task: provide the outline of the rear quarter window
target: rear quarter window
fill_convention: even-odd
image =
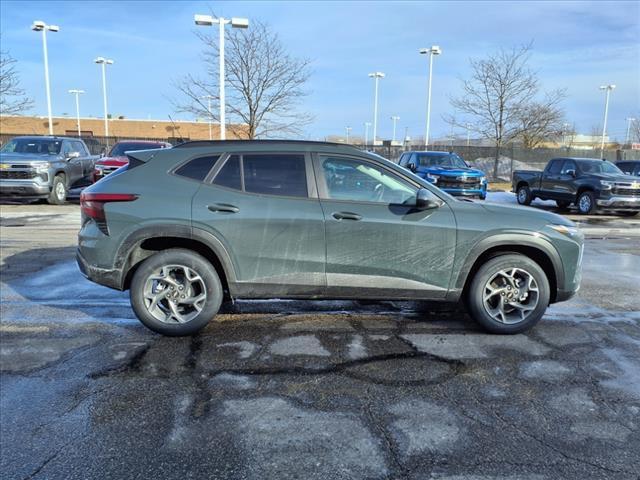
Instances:
[[[175,170],[176,175],[200,181],[204,180],[219,158],[219,156],[207,156],[205,157],[200,157],[189,161]]]

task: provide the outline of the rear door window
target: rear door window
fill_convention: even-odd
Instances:
[[[227,160],[224,165],[217,174],[213,182],[215,184],[224,187],[238,190],[242,190],[241,169],[239,155],[232,155]]]
[[[202,181],[204,180],[211,169],[215,164],[219,157],[220,156],[206,156],[193,159],[175,170],[175,174],[181,176],[195,180]]]
[[[301,154],[243,154],[242,159],[242,168],[244,180],[244,188],[246,192],[262,194],[297,197],[308,197],[305,161],[305,156]]]

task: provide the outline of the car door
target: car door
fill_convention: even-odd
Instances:
[[[559,177],[556,183],[556,193],[558,200],[573,201],[575,200],[577,192],[576,183],[576,178],[577,166],[575,161],[568,159],[566,159],[562,165]]]
[[[231,258],[237,279],[233,287],[236,295],[244,297],[305,296],[322,295],[325,289],[325,241],[324,218],[318,198],[309,155],[304,153],[245,153],[223,156],[210,175],[211,179],[204,183],[194,197],[192,207],[193,226],[213,234],[223,243]]]
[[[66,166],[65,170],[67,177],[67,182],[69,186],[71,186],[83,177],[83,167],[81,157],[70,157],[72,153],[77,151],[74,147],[73,142],[69,140],[64,140],[62,147],[62,153]]]
[[[552,159],[549,163],[543,173],[541,181],[541,190],[544,197],[551,199],[562,199],[557,196],[557,186],[560,179],[560,173],[563,161],[562,159]]]
[[[73,141],[73,147],[75,151],[79,152],[83,171],[83,176],[86,178],[92,174],[94,169],[95,161],[89,154],[83,142],[79,141]]]
[[[453,213],[445,202],[439,209],[417,210],[414,205],[418,185],[384,166],[362,158],[337,155],[319,154],[313,159],[321,205],[325,216],[327,265],[326,269],[328,294],[335,297],[414,298],[443,298],[447,292],[455,253],[456,227]]]

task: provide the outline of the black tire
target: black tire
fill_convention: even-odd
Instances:
[[[203,329],[218,312],[223,299],[223,291],[220,279],[214,267],[202,256],[190,250],[175,248],[159,252],[146,259],[136,270],[131,281],[130,296],[131,305],[138,319],[147,327],[153,331],[168,336],[185,336],[194,334]],[[207,292],[202,309],[199,313],[192,311],[195,317],[183,323],[171,323],[158,319],[148,310],[145,298],[145,288],[149,276],[163,267],[177,265],[186,267],[197,274],[202,281],[202,293]],[[165,298],[159,302],[167,309],[168,303]]]
[[[557,200],[556,203],[559,209],[564,210],[568,209],[571,203],[572,202],[566,201]]]
[[[543,316],[548,306],[550,297],[550,286],[546,275],[542,268],[533,260],[521,254],[511,253],[491,258],[477,271],[469,286],[466,296],[468,310],[472,318],[476,321],[488,332],[498,334],[513,334],[520,333],[533,327]],[[538,288],[537,304],[534,309],[525,314],[525,319],[515,323],[505,323],[496,319],[490,315],[483,301],[486,285],[498,272],[515,268],[526,272],[534,278]]]
[[[576,204],[578,208],[578,213],[585,215],[590,214],[595,212],[596,208],[596,203],[594,194],[590,191],[585,191],[580,194],[577,199]]]
[[[68,191],[66,184],[66,176],[61,173],[55,176],[53,180],[51,192],[48,197],[47,200],[48,203],[54,205],[63,205],[66,201]]]
[[[639,211],[617,211],[616,214],[620,216],[629,217],[635,216],[638,215]]]
[[[530,189],[528,185],[523,185],[518,188],[516,194],[518,203],[522,205],[530,205],[531,201],[533,200],[532,195]]]

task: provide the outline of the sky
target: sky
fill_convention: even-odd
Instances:
[[[566,88],[568,96],[564,103],[568,122],[576,125],[579,133],[589,134],[602,123],[605,97],[599,85],[616,84],[610,102],[608,134],[623,141],[628,117],[640,118],[640,1],[619,2],[543,1],[493,2],[386,2],[289,1],[275,2],[104,1],[44,2],[1,0],[0,5],[0,47],[16,59],[22,86],[34,101],[33,114],[46,115],[46,103],[41,35],[29,29],[35,19],[60,26],[60,32],[48,34],[48,41],[53,115],[75,115],[74,97],[66,92],[73,87],[87,91],[81,98],[81,116],[103,116],[101,73],[92,60],[99,55],[115,60],[108,70],[109,111],[115,116],[148,119],[190,119],[184,114],[176,114],[169,99],[179,97],[172,83],[186,73],[204,75],[205,66],[201,59],[202,45],[196,37],[193,14],[214,12],[225,17],[244,17],[268,23],[292,55],[311,59],[312,73],[301,108],[316,118],[305,130],[305,138],[320,139],[333,134],[344,134],[346,126],[352,126],[352,135],[363,135],[364,123],[373,119],[373,83],[367,73],[381,70],[387,76],[380,81],[378,137],[391,138],[392,116],[399,115],[398,134],[418,137],[424,134],[426,112],[427,56],[418,54],[419,48],[440,45],[443,54],[434,59],[431,128],[432,138],[448,136],[450,129],[441,116],[454,113],[449,100],[460,94],[461,80],[470,76],[469,58],[479,59],[500,49],[534,43],[529,65],[538,73],[543,89]]]

